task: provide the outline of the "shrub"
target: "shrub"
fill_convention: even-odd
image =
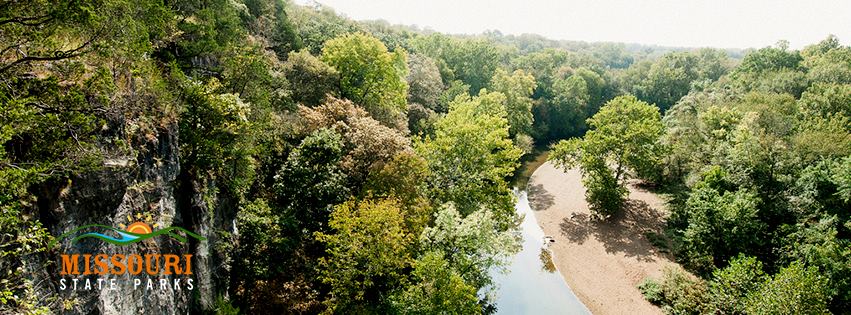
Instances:
[[[821,275],[817,268],[811,266],[806,268],[803,263],[797,261],[780,270],[772,279],[767,281],[756,291],[749,295],[745,309],[747,314],[778,314],[830,314],[827,308],[830,297],[827,278]]]
[[[725,314],[744,314],[746,297],[752,292],[756,290],[765,278],[761,262],[753,257],[748,257],[741,255],[731,260],[730,265],[723,269],[716,270],[713,274],[713,280],[710,284],[709,289],[712,296],[712,303],[716,311]]]
[[[638,288],[641,292],[645,299],[654,304],[657,305],[661,304],[663,301],[663,293],[659,282],[648,277],[643,280],[638,286]]]
[[[220,315],[238,315],[240,312],[239,308],[232,305],[231,301],[226,298],[222,296],[220,296],[216,299],[214,308],[215,310],[215,314]]]
[[[645,279],[638,287],[647,300],[653,304],[660,305],[667,314],[703,314],[710,311],[710,297],[708,293],[706,282],[701,279],[694,277],[679,269],[668,267],[664,270],[663,278],[661,283],[651,279]]]

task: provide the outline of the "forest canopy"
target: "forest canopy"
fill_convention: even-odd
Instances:
[[[495,312],[492,272],[505,266],[520,247],[512,179],[524,158],[551,145],[551,158],[563,167],[580,167],[588,199],[603,221],[621,210],[626,179],[636,179],[669,194],[672,211],[664,237],[678,262],[697,277],[670,272],[641,286],[648,299],[672,314],[712,313],[735,314],[841,313],[851,309],[851,49],[832,36],[798,51],[783,42],[744,53],[717,49],[657,48],[621,44],[554,41],[535,36],[506,36],[493,31],[478,35],[449,35],[378,21],[352,21],[323,6],[301,6],[282,0],[214,0],[179,2],[147,0],[36,1],[0,3],[0,271],[0,313],[49,313],[60,308],[81,313],[97,312],[88,297],[62,294],[43,284],[59,250],[72,244],[49,245],[72,224],[93,223],[112,225],[125,198],[173,224],[208,233],[209,241],[180,246],[180,250],[203,253],[209,288],[187,299],[186,313],[471,314]]]

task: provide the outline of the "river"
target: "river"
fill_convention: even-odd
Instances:
[[[526,181],[537,166],[547,159],[544,153],[533,161],[527,162],[525,173],[517,183],[522,189],[516,189],[515,193],[517,197],[516,210],[524,219],[520,226],[522,237],[522,250],[513,257],[505,273],[496,272],[493,276],[496,284],[496,300],[497,314],[534,314],[538,315],[555,314],[591,314],[574,294],[558,272],[550,259],[549,252],[543,249],[543,239],[545,234],[535,220],[534,214],[530,207],[525,189]]]

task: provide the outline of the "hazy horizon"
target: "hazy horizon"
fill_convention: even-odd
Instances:
[[[427,2],[407,0],[316,0],[353,20],[384,20],[392,24],[409,25],[445,33],[458,34],[480,34],[486,31],[497,31],[507,35],[536,34],[555,40],[594,42],[612,42],[673,47],[707,47],[741,49],[765,47],[786,39],[794,50],[817,42],[832,34],[838,37],[843,44],[848,44],[851,37],[851,1],[808,1],[788,0],[778,1],[764,0],[741,2],[726,0],[719,1],[699,0],[680,1],[662,0],[636,2],[625,0],[587,1],[520,1],[516,0],[466,1],[433,0]],[[300,4],[311,4],[312,0],[294,0]]]

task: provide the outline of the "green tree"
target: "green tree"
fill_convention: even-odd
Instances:
[[[510,257],[519,250],[519,245],[513,231],[502,229],[503,222],[489,211],[484,208],[464,216],[451,204],[446,204],[436,212],[433,226],[426,228],[420,237],[420,246],[425,252],[434,251],[444,254],[443,258],[448,262],[450,269],[460,275],[464,282],[476,288],[480,289],[492,284],[491,273],[494,269],[503,268]]]
[[[404,269],[411,265],[410,248],[413,238],[404,227],[404,216],[397,202],[392,199],[377,200],[349,201],[334,208],[329,223],[331,233],[317,233],[316,238],[327,246],[327,256],[320,259],[319,267],[322,281],[331,287],[330,295],[325,302],[331,312],[354,313],[380,310],[382,304],[381,297],[386,290],[399,285],[404,276]]]
[[[175,110],[159,105],[172,101],[171,92],[159,87],[159,73],[150,76],[151,63],[141,57],[152,52],[149,38],[159,38],[170,24],[168,11],[160,1],[140,1],[132,3],[139,10],[126,10],[131,4],[126,1],[49,1],[5,2],[0,9],[0,136],[0,270],[0,313],[21,314],[46,314],[60,309],[62,301],[45,282],[35,282],[32,275],[48,267],[56,250],[50,247],[55,220],[65,220],[63,215],[48,214],[50,207],[38,202],[47,198],[62,198],[53,191],[76,189],[78,180],[102,169],[104,157],[123,156],[130,147],[126,140],[135,139],[141,148],[160,135],[151,129],[174,127]],[[132,80],[132,93],[121,84]],[[144,121],[149,123],[125,124],[126,120]]]
[[[362,106],[377,120],[389,127],[403,129],[408,121],[402,119],[407,108],[406,98],[408,86],[404,79],[408,71],[406,63],[406,53],[402,50],[388,52],[386,47],[378,39],[362,33],[355,33],[341,36],[327,42],[322,50],[322,60],[336,69],[340,75],[340,83],[342,96]]]
[[[533,117],[531,112],[533,101],[531,97],[536,85],[534,77],[521,70],[517,70],[511,74],[501,69],[497,69],[491,81],[490,86],[491,90],[502,93],[506,98],[506,104],[507,116],[509,123],[509,135],[512,139],[521,134],[529,135],[532,130]]]
[[[851,304],[851,241],[840,236],[839,231],[842,227],[841,222],[836,216],[827,216],[818,222],[812,223],[800,223],[795,232],[788,235],[783,242],[783,246],[779,247],[783,255],[781,260],[790,261],[800,261],[808,266],[816,267],[827,280],[826,295],[833,297],[830,309],[837,310],[847,309]]]
[[[390,161],[397,153],[410,149],[410,140],[399,131],[383,125],[371,117],[362,108],[347,100],[329,98],[323,105],[314,108],[300,107],[299,113],[303,120],[305,131],[313,131],[323,129],[331,129],[340,134],[343,145],[343,156],[340,162],[340,167],[345,171],[349,178],[348,185],[356,192],[372,168],[378,164]]]
[[[802,114],[808,117],[821,117],[826,118],[834,114],[839,114],[851,119],[851,84],[843,84],[817,83],[810,86],[802,95],[799,101]]]
[[[592,52],[594,56],[602,61],[605,66],[617,69],[624,69],[629,67],[633,63],[635,58],[629,52],[626,48],[626,45],[621,43],[599,43]]]
[[[419,35],[415,28],[408,26],[395,24],[395,25],[383,20],[370,20],[368,21],[359,21],[358,23],[361,28],[371,35],[382,41],[390,50],[404,49],[412,52],[412,48],[410,44],[411,39]]]
[[[822,83],[851,84],[851,47],[840,45],[839,41],[836,37],[831,35],[820,43],[806,47],[801,53],[803,58],[802,65],[807,67],[807,77],[811,82]]]
[[[819,273],[818,269],[814,267],[806,267],[803,263],[795,261],[787,267],[783,268],[769,280],[762,285],[759,290],[753,292],[748,298],[745,310],[747,314],[830,314],[827,307],[830,297],[827,288],[827,279]]]
[[[537,100],[537,106],[533,107],[535,120],[535,134],[538,140],[559,140],[583,134],[586,130],[585,119],[596,113],[605,100],[609,98],[613,89],[600,74],[584,66],[575,69],[569,63],[548,74],[550,85],[546,91],[547,96],[542,97]]]
[[[428,252],[415,262],[415,268],[412,274],[412,284],[400,292],[391,297],[395,310],[401,314],[459,314],[479,314],[483,311],[479,305],[476,288],[464,282],[463,278],[452,268],[439,252]]]
[[[445,112],[447,108],[440,108],[439,98],[443,90],[443,82],[437,64],[429,57],[417,54],[411,54],[408,59],[408,64],[409,72],[406,79],[409,86],[408,95],[408,103],[417,103],[433,111],[440,112]]]
[[[411,54],[408,60],[409,73],[407,79],[409,86],[408,103],[408,128],[412,134],[432,134],[434,125],[438,117],[437,112],[446,112],[448,102],[441,100],[444,88],[442,79],[437,65],[434,60],[426,56],[417,54]],[[464,92],[468,89],[464,87]]]
[[[247,44],[243,39],[247,32],[242,26],[239,7],[233,5],[229,0],[213,0],[206,2],[182,2],[174,4],[173,9],[177,15],[187,17],[191,15],[192,19],[177,19],[177,31],[170,35],[175,36],[174,46],[169,49],[162,46],[154,55],[164,62],[177,62],[182,70],[193,76],[204,77],[210,77],[212,73],[220,71],[219,60],[236,47]]]
[[[540,105],[535,108],[536,126],[538,138],[556,140],[582,135],[586,128],[585,122],[590,100],[588,86],[581,76],[571,76],[566,79],[556,79],[551,88],[553,97],[544,100]]]
[[[721,192],[705,184],[692,191],[686,204],[688,211],[688,226],[683,233],[683,244],[686,258],[690,267],[701,272],[709,272],[716,266],[724,265],[730,258],[741,252],[747,253],[759,247],[761,238],[767,227],[760,219],[758,208],[761,199],[752,192],[741,190],[733,192]]]
[[[671,266],[669,266],[663,269],[663,279],[656,294],[659,299],[663,309],[670,314],[695,315],[712,313],[710,302],[711,297],[708,291],[707,282],[702,279],[696,278],[687,273],[681,269]]]
[[[827,219],[832,216],[837,216],[839,226],[844,222],[851,220],[851,214],[844,210],[851,206],[851,195],[848,171],[851,167],[851,157],[846,157],[842,159],[824,159],[805,168],[799,175],[793,187],[789,189],[791,202],[790,206],[794,209],[794,213],[802,219],[820,218]]]
[[[848,255],[849,199],[847,180],[851,163],[847,163],[851,138],[849,131],[847,85],[844,80],[847,66],[846,51],[833,37],[798,52],[789,49],[783,44],[749,53],[731,74],[715,83],[698,85],[666,113],[667,133],[663,140],[672,152],[664,160],[674,193],[670,206],[673,212],[668,222],[677,257],[688,268],[704,276],[715,270],[713,282],[710,286],[717,313],[780,314],[838,312],[848,309]],[[752,262],[765,262],[767,271],[792,263],[789,267],[771,276],[756,276],[761,273]],[[748,254],[751,258],[730,258]],[[747,280],[755,277],[769,280]]]
[[[802,57],[798,51],[788,51],[788,43],[781,41],[774,47],[766,47],[750,53],[745,56],[742,61],[730,74],[732,85],[746,91],[759,91],[781,93],[788,93],[798,98],[807,87],[807,79],[801,68]]]
[[[441,94],[439,98],[437,109],[439,109],[438,113],[446,113],[449,109],[450,103],[454,101],[457,97],[461,96],[465,97],[469,97],[469,92],[470,86],[466,84],[459,80],[452,80],[445,85],[445,90]]]
[[[409,103],[408,108],[408,129],[412,135],[432,135],[434,132],[434,126],[440,115],[434,111],[418,103]]]
[[[646,101],[659,107],[663,112],[670,108],[691,90],[693,83],[706,80],[715,81],[726,72],[727,55],[723,52],[709,49],[704,49],[697,52],[674,52],[666,54],[648,66],[642,67],[630,67],[627,74],[628,81],[623,84],[627,90],[633,93],[640,99]]]
[[[216,179],[230,196],[241,196],[248,188],[254,178],[254,143],[249,133],[251,127],[248,117],[251,108],[238,95],[230,93],[217,93],[221,86],[218,80],[212,79],[204,86],[185,78],[180,82],[184,90],[183,99],[185,105],[181,112],[179,125],[181,137],[180,152],[183,166],[181,170],[186,185],[198,186],[198,180]],[[183,75],[174,73],[178,78]]]
[[[621,96],[606,103],[597,114],[587,121],[591,128],[582,139],[576,138],[562,141],[554,145],[550,158],[559,167],[566,169],[579,166],[583,174],[583,182],[587,189],[586,198],[596,213],[604,217],[611,216],[619,210],[626,195],[625,181],[628,177],[628,172],[632,171],[640,176],[650,172],[657,163],[661,151],[657,143],[663,131],[658,109],[631,96]]]
[[[836,158],[851,155],[851,118],[840,114],[831,114],[827,118],[817,117],[810,118],[802,121],[799,128],[800,130],[792,137],[791,142],[796,153],[806,162],[812,162],[827,158]]]
[[[163,35],[168,27],[169,12],[160,1],[137,1],[133,2],[118,0],[53,1],[37,0],[24,3],[6,3],[0,13],[0,68],[0,74],[8,75],[9,71],[32,69],[28,67],[67,60],[74,60],[93,52],[99,52],[105,55],[125,55],[136,59],[136,54],[150,51],[149,37],[157,38]],[[132,5],[140,10],[125,10]]]
[[[243,1],[249,12],[249,29],[268,40],[269,47],[280,59],[284,59],[288,53],[298,50],[302,44],[300,39],[296,33],[296,29],[292,24],[287,14],[290,4],[286,1],[281,1],[248,0]]]
[[[295,28],[298,38],[306,49],[315,55],[320,54],[325,44],[332,39],[356,32],[363,32],[364,28],[360,25],[339,15],[331,8],[324,5],[312,6],[307,6],[291,5],[286,8],[286,12],[290,21]]]
[[[453,202],[462,214],[467,215],[484,206],[494,211],[499,222],[508,225],[514,216],[513,195],[506,180],[514,171],[521,153],[519,149],[515,148],[508,136],[508,125],[504,103],[506,98],[500,93],[491,93],[484,90],[479,96],[471,98],[458,98],[450,105],[450,112],[436,123],[435,134],[415,143],[414,147],[417,153],[426,160],[432,174],[428,180],[433,200],[439,204]]]
[[[293,213],[292,215],[302,226],[310,231],[317,231],[324,230],[332,206],[348,198],[347,177],[339,165],[344,153],[342,140],[340,135],[332,130],[321,129],[314,132],[303,140],[300,145],[291,152],[285,163],[275,176],[274,188],[280,201]]]
[[[775,70],[788,69],[797,69],[800,65],[802,58],[798,52],[788,50],[788,42],[781,41],[774,47],[765,47],[746,55],[742,62],[733,72],[734,76],[743,73],[756,73]]]
[[[584,80],[588,96],[586,110],[586,117],[593,116],[610,96],[611,88],[607,83],[605,78],[599,73],[585,67],[581,67],[575,70],[571,70],[571,77],[576,76]]]
[[[292,99],[297,103],[312,107],[323,103],[328,96],[335,97],[340,97],[340,80],[338,71],[310,54],[308,50],[302,50],[297,52],[290,52],[283,70],[287,80],[294,88],[292,95]]]
[[[555,79],[563,79],[558,76],[558,70],[571,59],[571,53],[560,49],[545,49],[543,50],[519,56],[511,61],[512,66],[518,69],[522,69],[527,73],[533,75],[537,84],[534,92],[532,96],[535,100],[548,99],[554,97],[554,91],[552,91]]]
[[[427,179],[430,174],[425,160],[410,151],[401,151],[389,161],[376,165],[375,169],[370,173],[362,193],[364,197],[371,196],[377,198],[388,198],[395,196],[404,210],[406,226],[413,235],[419,235],[431,219],[432,208],[427,193]]]
[[[818,43],[805,47],[800,53],[804,60],[803,62],[805,66],[812,67],[812,61],[828,53],[833,50],[841,47],[841,44],[838,38],[834,35],[828,35],[828,37]]]
[[[438,60],[442,69],[441,74],[446,83],[447,82],[457,79],[470,86],[468,94],[474,95],[487,86],[502,61],[505,54],[503,49],[491,41],[484,39],[463,39],[450,37],[442,34],[435,33],[425,36],[421,36],[412,40],[412,45],[417,52]]]
[[[267,280],[279,274],[285,268],[274,261],[288,253],[287,247],[292,245],[289,240],[284,234],[280,218],[273,211],[265,200],[259,199],[243,206],[238,213],[236,219],[236,225],[239,231],[239,246],[234,249],[238,252],[234,255],[235,262],[233,279],[238,283],[252,284],[253,281],[262,280]],[[247,289],[253,285],[245,285]]]
[[[230,49],[227,55],[222,58],[222,86],[225,92],[237,94],[244,101],[251,104],[258,113],[277,105],[281,108],[291,108],[291,103],[287,98],[290,93],[289,88],[289,83],[283,75],[272,65],[278,62],[266,54],[259,45],[246,45],[241,47]]]
[[[709,285],[709,292],[712,298],[712,304],[717,314],[746,314],[745,309],[747,298],[751,293],[757,290],[767,277],[763,271],[762,263],[755,258],[741,255],[731,260],[729,265],[723,269],[719,269],[713,272],[712,280]]]

